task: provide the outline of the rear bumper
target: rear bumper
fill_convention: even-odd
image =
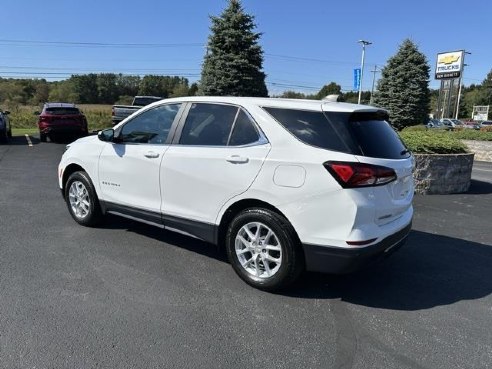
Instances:
[[[69,135],[84,134],[84,135],[88,134],[88,131],[86,127],[74,126],[50,126],[46,127],[40,128],[40,132],[47,135],[53,134],[54,135],[60,134],[61,135]]]
[[[303,244],[306,263],[306,267],[307,271],[338,274],[350,273],[366,265],[388,256],[402,246],[406,241],[411,229],[412,222],[399,231],[387,237],[378,243],[369,246],[358,248],[348,248]]]

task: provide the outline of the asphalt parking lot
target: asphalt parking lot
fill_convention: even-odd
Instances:
[[[492,164],[475,163],[472,187],[467,194],[439,196],[416,196],[414,227],[407,245],[383,263],[370,269],[348,276],[307,274],[290,290],[282,294],[270,294],[253,289],[242,282],[215,248],[200,241],[120,218],[108,217],[104,226],[94,229],[80,227],[70,217],[57,186],[57,165],[65,144],[43,143],[32,137],[30,146],[25,137],[15,137],[10,145],[0,145],[0,368],[390,368],[492,368]]]

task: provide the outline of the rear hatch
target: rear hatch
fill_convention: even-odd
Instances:
[[[82,114],[79,109],[75,108],[67,107],[53,107],[45,109],[45,116],[50,125],[80,126],[81,127],[85,124],[85,120]]]
[[[412,175],[414,160],[412,156],[388,121],[388,116],[386,112],[381,110],[365,110],[367,111],[343,112],[324,112],[327,119],[343,139],[347,146],[349,152],[354,154],[357,160],[361,163],[374,165],[392,169],[396,174],[396,179],[384,185],[370,186],[371,191],[377,205],[375,209],[375,224],[384,225],[397,219],[407,210],[411,207],[414,191],[414,187]]]
[[[51,126],[61,128],[64,126],[71,127],[85,127],[86,122],[84,116],[78,108],[72,107],[50,107],[45,110],[45,114],[40,118]]]
[[[358,192],[373,204],[372,215],[375,224],[384,225],[397,219],[412,206],[414,188],[412,175],[413,158],[395,131],[388,122],[388,115],[386,111],[371,107],[350,111],[352,107],[346,104],[322,104],[323,111],[313,111],[264,107],[264,109],[298,139],[308,145],[335,152],[351,154],[351,158],[346,161],[332,161],[327,154],[327,161],[322,163],[342,188]]]

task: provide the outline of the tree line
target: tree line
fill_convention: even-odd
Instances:
[[[0,100],[5,106],[26,105],[38,105],[48,101],[55,101],[90,104],[109,104],[120,103],[125,104],[130,103],[135,95],[159,96],[164,98],[195,95],[198,87],[196,83],[190,84],[187,78],[176,76],[169,76],[151,75],[139,76],[110,73],[74,75],[65,80],[49,82],[44,79],[10,79],[0,78]]]
[[[255,31],[254,16],[245,13],[240,0],[229,0],[228,5],[219,16],[211,16],[211,24],[206,53],[204,59],[200,82],[190,84],[186,77],[147,75],[142,77],[110,73],[74,75],[63,81],[51,82],[41,79],[0,79],[0,101],[3,105],[16,104],[38,104],[47,101],[59,101],[98,104],[130,103],[134,95],[149,95],[169,97],[204,95],[253,96],[268,96],[265,80],[266,75],[263,71],[263,51],[259,43],[261,33]],[[382,70],[376,91],[373,95],[368,91],[362,91],[361,102],[365,104],[372,104],[389,110],[392,124],[399,129],[409,125],[425,123],[428,119],[429,113],[436,112],[439,90],[429,90],[430,67],[425,55],[421,53],[415,43],[408,39],[403,41],[395,55],[390,58]],[[465,118],[471,116],[474,105],[492,105],[492,70],[482,83],[463,88],[460,104],[460,117]],[[358,91],[342,92],[341,87],[335,82],[330,82],[322,87],[316,94],[305,94],[295,91],[287,91],[278,97],[295,98],[320,99],[331,94],[339,94],[339,101],[358,103]]]

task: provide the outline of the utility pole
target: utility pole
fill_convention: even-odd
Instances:
[[[370,99],[369,105],[372,105],[373,101],[373,97],[375,84],[375,77],[377,72],[379,72],[381,71],[377,69],[377,65],[375,65],[374,68],[375,69],[370,72],[373,73],[372,86],[371,90]]]
[[[373,43],[365,40],[359,40],[358,43],[360,43],[362,46],[362,52],[361,69],[361,73],[359,87],[358,104],[362,103],[361,102],[362,84],[364,71],[365,51],[365,47],[372,44]]]

